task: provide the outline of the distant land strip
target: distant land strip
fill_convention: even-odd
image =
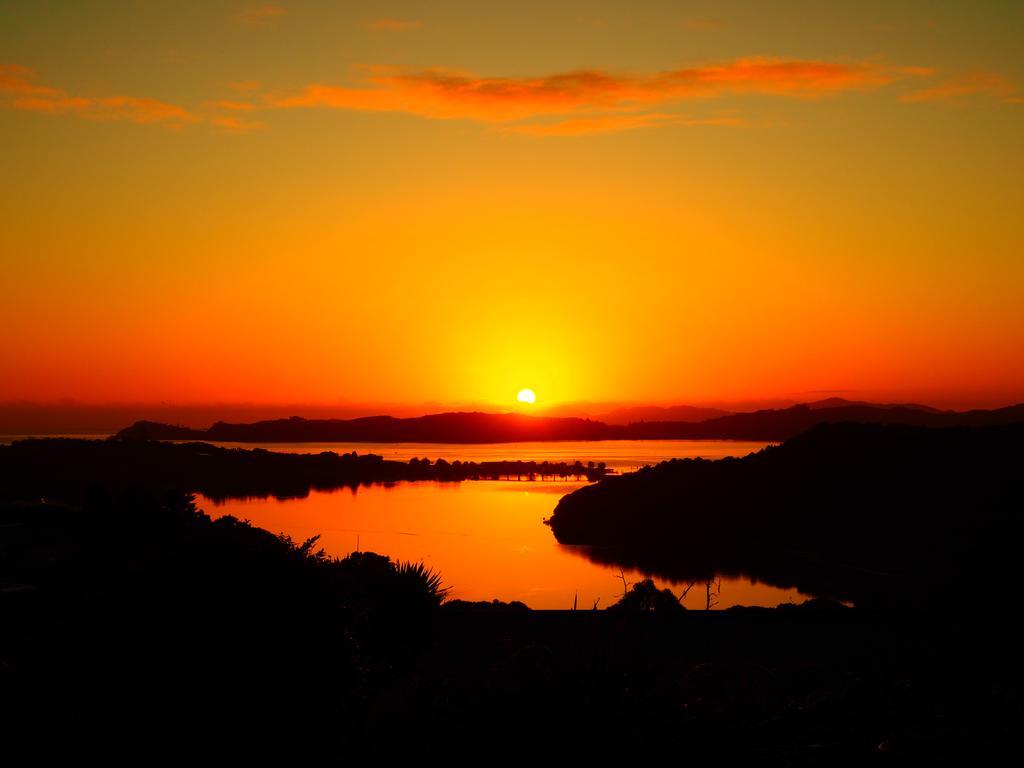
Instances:
[[[141,420],[114,435],[118,440],[194,440],[248,443],[325,442],[410,442],[467,444],[539,441],[559,441],[701,439],[773,441],[787,440],[819,424],[852,422],[934,427],[965,426],[994,426],[1024,422],[1024,403],[994,410],[942,411],[910,405],[889,406],[856,403],[829,407],[798,406],[727,415],[696,422],[664,421],[641,421],[619,426],[589,419],[472,412],[444,413],[411,418],[379,416],[350,419],[305,419],[296,417],[243,424],[217,422],[205,430]]]
[[[406,462],[385,460],[380,455],[326,452],[315,454],[282,453],[258,449],[224,448],[202,443],[51,438],[23,440],[0,446],[0,501],[56,501],[77,505],[95,493],[116,494],[137,491],[149,494],[171,492],[200,493],[214,500],[257,497],[304,498],[313,490],[328,490],[369,484],[408,481],[456,482],[470,480],[599,480],[609,472],[602,462],[494,461],[474,462],[416,459]]]

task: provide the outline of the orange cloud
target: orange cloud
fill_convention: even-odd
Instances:
[[[391,18],[382,18],[369,21],[366,25],[371,29],[379,31],[403,31],[415,29],[422,27],[422,22],[417,20],[407,20]]]
[[[22,95],[27,97],[31,96],[46,97],[57,93],[54,89],[31,82],[34,73],[29,68],[14,64],[0,64],[0,93]]]
[[[742,119],[729,117],[715,118],[685,118],[677,115],[656,113],[646,114],[604,115],[591,117],[573,118],[553,123],[517,125],[506,127],[506,131],[535,136],[577,136],[615,133],[642,128],[666,125],[705,126],[736,126],[746,124]]]
[[[120,121],[144,124],[160,123],[178,126],[191,123],[201,122],[202,118],[177,105],[150,98],[118,95],[98,97],[87,97],[71,95],[64,90],[38,84],[33,81],[34,73],[28,68],[12,64],[0,65],[0,96],[4,97],[9,107],[20,110],[61,114],[71,114],[86,119],[102,121]]]
[[[912,102],[957,101],[976,96],[985,96],[1014,102],[1015,89],[1013,83],[1003,76],[996,73],[980,71],[967,74],[948,80],[933,87],[907,94],[902,99]]]
[[[867,63],[841,63],[753,58],[717,65],[673,70],[647,75],[621,75],[595,70],[588,70],[525,78],[480,77],[472,74],[436,69],[413,72],[384,68],[370,69],[369,87],[350,87],[321,84],[311,85],[294,95],[270,99],[267,105],[279,108],[324,107],[356,110],[401,112],[439,119],[465,118],[489,122],[515,121],[543,115],[567,114],[584,110],[604,110],[698,98],[715,98],[731,93],[761,93],[810,98],[846,91],[874,89],[921,70],[898,70]]]
[[[266,5],[252,6],[248,7],[238,12],[233,19],[240,23],[255,26],[268,26],[282,16],[287,14],[288,10],[278,5],[264,4]]]
[[[112,96],[88,100],[88,106],[78,112],[81,116],[97,120],[125,121],[143,124],[150,123],[171,123],[182,124],[200,122],[201,118],[192,114],[180,106],[159,101],[155,99],[123,96]]]

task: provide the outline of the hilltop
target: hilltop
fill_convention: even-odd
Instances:
[[[780,586],[798,586],[807,593],[852,599],[868,603],[966,600],[986,604],[1020,581],[1010,565],[1017,559],[1013,550],[1024,527],[1024,486],[1019,482],[1024,461],[1024,423],[1004,426],[932,428],[886,424],[822,424],[781,444],[741,458],[710,461],[699,459],[673,460],[584,487],[562,498],[548,522],[560,543],[593,546],[592,559],[638,567],[678,581],[701,579],[709,573],[739,571]],[[983,573],[988,587],[978,590],[975,581]]]

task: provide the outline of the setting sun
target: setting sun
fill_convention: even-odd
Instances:
[[[518,402],[526,404],[534,404],[536,400],[536,396],[533,390],[528,388],[524,388],[518,392],[517,397]]]

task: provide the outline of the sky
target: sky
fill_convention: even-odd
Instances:
[[[517,391],[530,386],[539,406],[572,401],[702,403],[820,393],[967,407],[1024,401],[1024,4],[1017,2],[487,2],[67,2],[0,0],[0,401],[325,403],[348,402],[514,404]]]

